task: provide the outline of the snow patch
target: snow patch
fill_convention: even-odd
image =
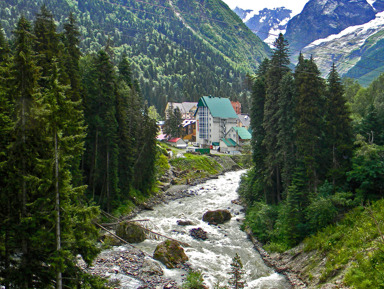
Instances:
[[[257,15],[259,15],[259,13],[260,12],[252,11],[248,13],[247,14],[243,21],[244,23],[246,22],[252,18]]]
[[[288,17],[284,19],[279,23],[279,26],[283,26],[287,25],[289,21],[289,20],[292,18]]]
[[[287,29],[283,29],[283,30],[273,27],[269,32],[269,33],[268,37],[263,41],[267,44],[272,48],[274,47],[273,44],[280,33],[285,34],[286,30]]]
[[[325,45],[325,44],[341,38],[352,34],[356,36],[361,35],[365,35],[357,44],[362,45],[369,36],[375,33],[384,28],[384,11],[376,14],[376,18],[367,23],[361,25],[351,26],[345,29],[339,33],[328,36],[327,38],[319,39],[309,44],[306,48],[312,48],[315,46]]]
[[[377,1],[375,0],[367,0],[368,4],[370,4],[373,8],[373,4]]]

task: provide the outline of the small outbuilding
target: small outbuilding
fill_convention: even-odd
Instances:
[[[252,137],[252,136],[248,130],[244,127],[232,127],[228,132],[226,135],[226,138],[230,138],[234,140],[239,146],[241,146],[246,143],[249,143]]]
[[[236,142],[233,139],[229,138],[223,138],[221,139],[220,140],[220,152],[223,153],[230,153],[236,151],[238,151],[238,146]]]
[[[182,138],[172,138],[168,140],[168,142],[170,145],[180,149],[184,149],[187,148],[188,145],[187,144]]]

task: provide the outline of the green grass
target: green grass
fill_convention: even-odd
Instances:
[[[208,156],[191,154],[190,153],[186,153],[183,158],[175,158],[170,160],[171,165],[175,167],[176,170],[180,173],[179,177],[177,181],[178,184],[186,184],[187,180],[191,180],[199,178],[204,178],[219,173],[221,168],[220,164],[212,158]]]
[[[358,207],[349,212],[338,224],[329,226],[320,232],[308,238],[304,242],[306,251],[317,250],[318,254],[322,256],[326,256],[326,263],[320,278],[320,282],[326,282],[330,280],[341,271],[346,270],[345,283],[353,288],[384,288],[384,237],[381,232],[384,232],[384,200],[380,200],[368,208]]]

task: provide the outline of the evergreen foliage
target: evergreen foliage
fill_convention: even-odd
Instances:
[[[181,125],[182,123],[182,116],[179,107],[173,108],[173,105],[170,105],[170,106],[167,113],[168,117],[165,121],[163,130],[166,135],[173,137],[181,137],[182,129]]]
[[[263,127],[266,134],[261,145],[265,147],[266,153],[264,158],[265,168],[264,174],[265,178],[264,182],[267,192],[267,202],[271,204],[276,204],[282,200],[282,186],[281,173],[282,163],[281,156],[277,154],[279,127],[278,129],[279,115],[280,83],[286,73],[290,72],[289,65],[288,44],[281,33],[274,43],[275,48],[271,59],[269,68],[266,77],[266,93],[264,107],[264,112]]]
[[[98,201],[102,209],[113,211],[124,200],[134,199],[134,195],[149,195],[155,182],[155,162],[157,154],[156,140],[157,128],[155,121],[148,116],[147,109],[140,97],[140,87],[137,81],[127,76],[132,76],[127,58],[123,59],[118,75],[107,51],[101,50],[95,55],[86,55],[82,58],[79,48],[79,32],[73,13],[68,17],[62,36],[57,33],[53,16],[46,6],[42,6],[33,25],[24,17],[20,18],[14,31],[10,50],[6,38],[0,30],[0,164],[1,184],[0,205],[0,282],[7,288],[105,288],[101,279],[87,275],[78,265],[78,254],[89,266],[99,251],[95,243],[99,233],[93,223],[99,214],[99,207],[87,204],[92,200]]]
[[[327,174],[331,180],[334,186],[339,186],[345,183],[345,174],[350,168],[350,160],[352,156],[352,145],[353,140],[352,135],[352,127],[351,123],[350,112],[347,106],[341,81],[334,64],[333,65],[328,77],[326,95],[326,105],[327,111],[325,115],[325,125],[327,130],[326,135],[327,136],[326,141],[330,150],[327,154],[330,162],[327,166],[329,169]]]
[[[231,9],[220,0],[199,1],[181,0],[174,1],[154,0],[149,2],[132,0],[116,1],[90,1],[56,0],[44,2],[48,10],[52,11],[58,28],[66,30],[67,18],[70,13],[77,19],[78,27],[83,39],[79,45],[83,54],[96,53],[109,44],[117,63],[125,53],[130,60],[133,77],[138,80],[143,93],[143,100],[147,101],[149,106],[154,105],[163,116],[168,99],[178,102],[187,101],[196,101],[203,95],[218,95],[241,99],[247,96],[242,87],[246,72],[250,73],[270,52],[269,47],[250,31]],[[16,20],[23,13],[28,20],[33,21],[37,13],[44,15],[39,12],[42,1],[12,0],[0,1],[1,24],[9,38]]]
[[[236,289],[241,289],[245,287],[246,282],[242,280],[243,276],[245,272],[243,268],[243,264],[242,264],[240,256],[236,253],[232,260],[230,273],[231,275],[230,281],[229,281],[231,288]]]
[[[353,137],[351,115],[345,96],[342,82],[333,65],[327,81],[320,77],[320,73],[312,58],[306,60],[301,53],[293,74],[289,69],[288,44],[281,34],[275,41],[275,49],[270,61],[263,61],[253,80],[251,109],[253,137],[252,143],[254,167],[241,180],[239,194],[250,206],[247,213],[245,225],[250,227],[257,237],[270,248],[276,250],[284,250],[297,244],[307,236],[333,222],[339,214],[350,208],[350,198],[359,196],[357,187],[364,183],[362,179],[357,180],[357,169],[361,163],[370,158],[352,157]],[[355,88],[349,90],[351,100],[353,91],[361,91]],[[378,184],[376,179],[372,178],[372,186]],[[351,162],[357,164],[351,172]],[[355,194],[348,193],[348,189],[353,189]],[[381,188],[375,187],[376,191],[381,192]],[[350,187],[355,181],[355,188]],[[361,178],[368,179],[367,174]],[[361,166],[367,168],[366,163]]]

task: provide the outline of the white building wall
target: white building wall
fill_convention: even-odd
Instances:
[[[197,122],[197,132],[196,141],[201,145],[210,145],[214,142],[220,142],[220,139],[225,137],[227,133],[232,127],[236,126],[237,119],[233,118],[227,119],[213,118],[208,109],[208,133],[206,139],[201,136],[200,132],[200,125],[201,121],[200,109],[196,116]]]

